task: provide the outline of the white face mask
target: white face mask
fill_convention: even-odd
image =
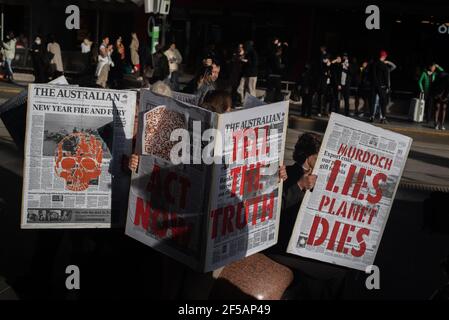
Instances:
[[[35,43],[38,45],[42,44],[41,43],[41,40],[39,39],[34,41],[36,42]]]

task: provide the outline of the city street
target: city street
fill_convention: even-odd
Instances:
[[[300,301],[319,300],[325,312],[324,301],[357,301],[449,300],[449,2],[440,0],[414,1],[391,0],[375,2],[311,0],[0,0],[0,300],[53,300],[144,299],[151,311],[145,315],[152,320],[152,303],[168,318],[214,318],[213,301],[230,300],[228,317],[262,315],[269,320],[283,310],[291,318]],[[238,313],[240,306],[256,307],[261,300],[260,310]],[[182,306],[157,304],[159,300],[183,301]]]
[[[446,252],[431,245],[435,240],[439,243],[449,242],[449,236],[429,231],[425,226],[427,210],[425,202],[434,191],[449,192],[449,132],[435,131],[426,127],[392,120],[385,128],[407,135],[413,136],[414,140],[412,147],[385,233],[382,247],[376,260],[382,271],[382,284],[384,291],[367,291],[364,287],[365,275],[354,272],[347,281],[347,290],[344,294],[344,298],[359,299],[395,299],[399,296],[403,299],[427,299],[442,281],[438,264],[430,265],[424,262],[441,260]],[[19,232],[18,220],[21,198],[21,186],[23,159],[2,122],[0,122],[0,177],[8,183],[2,185],[0,197],[4,206],[0,218],[9,223],[3,225],[4,229],[8,226],[15,231],[2,234],[13,238],[18,247],[3,248],[3,255],[12,263],[20,264],[32,257],[36,249],[28,240],[35,237],[35,233],[24,235]],[[326,126],[325,120],[316,118],[308,119],[298,117],[297,107],[292,105],[290,109],[290,125],[287,136],[285,156],[285,164],[293,164],[292,155],[298,136],[307,131],[323,133]],[[21,91],[27,82],[21,82],[22,87],[4,83],[0,83],[0,104]],[[2,279],[2,271],[0,267],[0,299],[15,298],[17,293]],[[7,264],[5,271],[10,278],[21,275],[26,269],[10,269],[13,265]],[[414,283],[408,280],[415,279]],[[399,243],[396,239],[402,239]]]

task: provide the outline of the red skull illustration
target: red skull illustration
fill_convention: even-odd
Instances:
[[[55,161],[55,171],[58,176],[66,180],[66,189],[73,191],[84,191],[89,187],[89,183],[100,176],[101,172],[101,167],[103,155],[102,144],[94,135],[86,133],[73,133],[63,138],[59,143],[56,150]]]

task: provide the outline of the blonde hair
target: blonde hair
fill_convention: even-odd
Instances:
[[[153,93],[168,97],[172,97],[172,91],[168,85],[162,81],[158,81],[151,85],[150,89]]]

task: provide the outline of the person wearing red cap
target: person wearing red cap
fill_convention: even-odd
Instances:
[[[379,104],[381,113],[380,118],[381,123],[386,123],[386,108],[388,101],[388,96],[390,89],[390,72],[396,69],[396,65],[391,62],[387,60],[388,54],[385,50],[380,50],[379,60],[374,63],[372,68],[373,74],[373,101],[371,105],[371,122],[373,122],[375,117],[376,109],[375,110],[376,102],[376,96],[379,96]]]

